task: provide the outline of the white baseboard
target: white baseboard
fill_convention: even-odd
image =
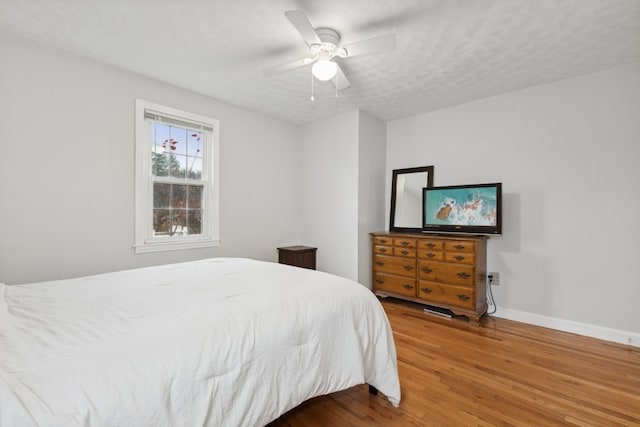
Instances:
[[[577,334],[613,342],[629,345],[636,347],[640,347],[640,333],[614,329],[577,322],[563,319],[556,318],[510,309],[498,309],[492,316],[525,323]]]

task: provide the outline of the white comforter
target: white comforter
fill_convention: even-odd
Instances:
[[[310,270],[245,259],[216,258],[52,282],[9,286],[0,284],[0,426],[40,425],[45,426],[95,425],[100,426],[262,426],[307,399],[367,382],[380,390],[397,407],[400,398],[395,349],[390,327],[382,307],[369,290],[350,280]]]

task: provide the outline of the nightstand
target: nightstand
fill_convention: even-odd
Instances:
[[[279,258],[279,263],[315,270],[316,268],[316,254],[317,248],[313,247],[303,246],[296,246],[282,247],[278,248]]]

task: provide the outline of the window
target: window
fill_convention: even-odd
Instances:
[[[218,156],[219,124],[217,120],[136,99],[136,171],[135,202],[136,210],[135,249],[136,253],[218,246]]]

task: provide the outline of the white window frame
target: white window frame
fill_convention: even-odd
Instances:
[[[201,248],[219,246],[219,137],[220,133],[219,120],[142,100],[136,98],[135,115],[135,238],[134,247],[135,253],[142,253]],[[202,181],[204,185],[202,205],[203,209],[202,233],[197,235],[173,236],[154,236],[152,215],[153,209],[153,193],[154,177],[152,171],[151,129],[152,121],[145,118],[145,112],[171,120],[189,124],[203,128],[212,128],[211,132],[203,131],[205,142],[203,153],[203,170]]]

